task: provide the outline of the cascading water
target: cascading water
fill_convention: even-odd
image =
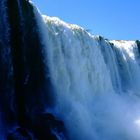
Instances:
[[[94,36],[90,34],[82,28],[76,25],[68,24],[59,19],[41,15],[34,5],[25,0],[16,0],[13,2],[9,0],[0,1],[0,16],[1,20],[0,25],[0,107],[0,140],[19,140],[24,139],[47,140],[60,140],[140,140],[140,85],[140,41],[110,41],[100,36]]]
[[[108,41],[99,36],[93,36],[88,33],[82,28],[76,25],[67,24],[57,18],[52,18],[45,16],[43,16],[45,24],[38,21],[39,26],[42,28],[42,40],[45,45],[47,60],[46,66],[49,67],[51,80],[54,86],[56,94],[55,95],[56,105],[52,111],[64,121],[70,139],[75,140],[83,140],[87,139],[92,140],[136,140],[140,139],[139,129],[139,125],[136,120],[137,120],[140,114],[139,107],[140,107],[139,98],[139,87],[140,73],[139,56],[138,47],[135,41]],[[45,111],[50,111],[49,109]]]

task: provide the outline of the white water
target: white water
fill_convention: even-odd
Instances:
[[[55,90],[55,98],[56,106],[51,110],[64,121],[70,139],[73,140],[140,140],[140,100],[139,96],[140,86],[139,87],[140,79],[140,73],[139,56],[136,43],[133,41],[107,41],[97,36],[93,36],[88,33],[82,28],[76,25],[67,24],[57,18],[51,18],[43,15],[43,21],[39,14],[35,11],[40,28],[40,32],[42,36],[42,42],[45,46],[44,50],[46,54],[46,67],[49,67],[51,80]]]

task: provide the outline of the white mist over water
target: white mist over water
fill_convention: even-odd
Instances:
[[[37,20],[40,27],[40,33],[42,36],[42,42],[45,46],[44,51],[46,54],[46,61],[47,59],[46,67],[49,67],[51,80],[55,90],[55,99],[56,105],[52,111],[64,121],[70,140],[75,140],[140,140],[140,99],[139,95],[140,87],[139,85],[140,81],[140,74],[139,55],[137,46],[134,41],[109,41],[105,40],[101,37],[91,35],[82,28],[76,25],[68,24],[56,18],[51,18],[43,15],[43,20],[35,9],[35,11]]]

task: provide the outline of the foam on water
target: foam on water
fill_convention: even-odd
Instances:
[[[140,100],[139,96],[140,86],[139,87],[140,79],[140,71],[138,47],[134,41],[109,41],[97,36],[93,36],[77,25],[68,24],[57,18],[53,18],[45,16],[41,17],[35,9],[38,24],[40,27],[40,33],[42,36],[42,44],[44,44],[44,50],[46,57],[46,68],[49,67],[51,80],[55,90],[55,102],[56,104],[52,111],[64,121],[70,139],[75,140],[86,140],[84,139],[93,140],[140,140]]]

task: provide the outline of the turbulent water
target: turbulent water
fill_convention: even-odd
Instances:
[[[99,36],[93,36],[77,25],[68,24],[56,18],[51,18],[43,15],[43,21],[38,20],[38,22],[42,36],[42,40],[45,45],[46,56],[49,61],[45,67],[49,66],[51,80],[55,89],[55,109],[45,111],[52,111],[62,119],[65,123],[70,139],[75,140],[86,140],[84,139],[93,140],[140,140],[140,125],[139,121],[140,113],[139,106],[140,108],[140,85],[139,87],[140,79],[140,67],[139,60],[140,56],[138,51],[138,47],[136,41],[112,41],[106,40]]]
[[[46,139],[60,140],[140,140],[140,58],[140,41],[108,40],[100,36],[93,36],[81,27],[72,24],[68,24],[55,17],[41,16],[36,7],[32,4],[25,0],[16,0],[11,4],[10,0],[0,1],[0,58],[0,140],[19,140],[23,139],[32,140],[48,140]]]

